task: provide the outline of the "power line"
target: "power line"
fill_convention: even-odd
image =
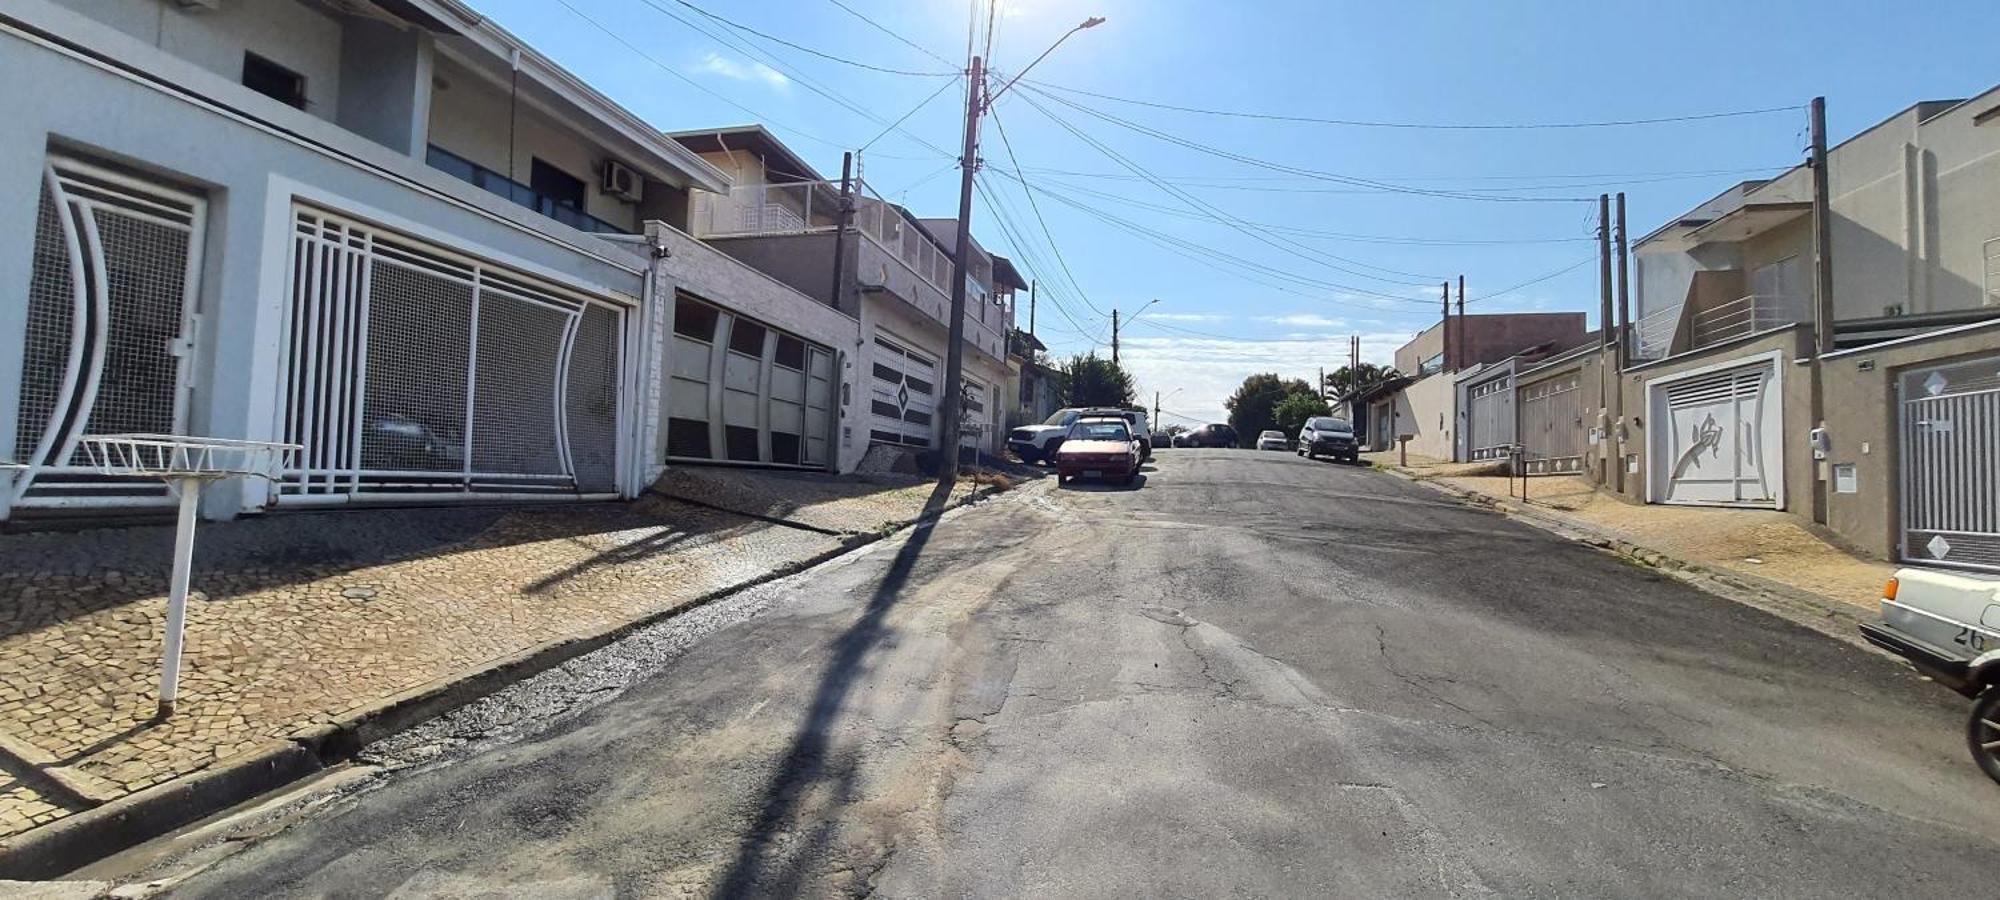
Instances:
[[[1162,181],[1141,166],[1113,150],[1047,109],[1030,97],[1023,96],[1024,101],[1076,137],[1128,170],[1149,178],[1154,185],[1195,209],[1206,211],[1211,217],[1228,225],[1233,229],[1266,244],[1328,267],[1377,280],[1395,283],[1394,279],[1371,276],[1311,258],[1313,254],[1343,259],[1287,240],[1288,247],[1275,241],[1268,230],[1258,230],[1253,226],[1246,227],[1243,221]],[[1320,282],[1326,286],[1355,294],[1370,295],[1405,303],[1416,302],[1410,298],[1329,282]],[[1300,248],[1308,252],[1303,253],[1291,248]],[[1419,282],[1406,282],[1413,285]]]
[[[1448,176],[1434,175],[1367,176],[1374,180],[1387,182],[1430,181],[1442,178],[1456,178],[1475,181],[1564,179],[1613,179],[1667,177],[1693,177],[1778,171],[1795,167],[1791,165],[1776,166],[1689,170],[1662,170],[1635,172],[1556,173],[1469,174]],[[1185,183],[1208,181],[1265,181],[1310,180],[1295,176],[1280,175],[1212,173],[1208,174],[1161,176]],[[1028,167],[1028,171],[1044,174],[1123,180],[1137,180],[1134,176],[1123,173],[1082,171],[1040,167]]]
[[[1030,270],[1031,276],[1040,280],[1040,273],[1046,268],[1038,264],[1039,256],[1021,236],[1011,217],[999,202],[996,196],[988,191],[983,183],[975,181],[975,187],[1012,248]],[[1063,319],[1071,325],[1077,335],[1091,341],[1094,347],[1103,343],[1101,334],[1095,337],[1085,330],[1063,302],[1059,292],[1052,291],[1050,295],[1051,304]]]
[[[952,77],[962,74],[955,70],[947,72],[923,71],[890,68],[850,59],[815,49],[765,32],[704,9],[687,0],[674,0],[679,4],[699,14],[723,25],[822,59],[850,66],[882,73],[918,77]]]
[[[1568,273],[1598,261],[1596,254],[1591,254],[1579,260],[1543,276],[1537,276],[1505,290],[1497,290],[1485,296],[1477,296],[1471,300],[1465,300],[1470,304],[1475,304],[1484,300],[1491,300],[1497,296],[1505,296],[1523,288],[1530,288],[1557,276]]]
[[[1786,165],[1737,170],[1729,170],[1626,178],[1613,181],[1571,181],[1543,184],[1496,187],[1446,187],[1432,186],[1427,189],[1475,195],[1499,195],[1558,190],[1572,190],[1586,188],[1617,188],[1711,177],[1722,174],[1774,173],[1790,167]],[[1273,185],[1214,183],[1219,176],[1174,179],[1183,185],[1202,189],[1295,194],[1374,194],[1385,193],[1383,189],[1368,187],[1305,187],[1293,185]],[[1077,177],[1119,178],[1108,175],[1077,173]]]
[[[1023,180],[1023,193],[1026,197],[1044,237],[1055,256],[1065,277],[1088,308],[1094,313],[1101,316],[1106,314],[1090,301],[1068,266],[1059,244],[1054,238],[1042,213],[1032,191],[1027,190]],[[1003,124],[995,111],[989,111],[989,115],[994,123],[1010,162],[1018,172],[1020,167]]]
[[[1494,196],[1461,192],[1416,188],[1348,175],[1305,168],[1258,158],[1197,142],[1155,129],[1038,89],[1031,86],[1023,90],[1069,107],[1106,122],[1131,131],[1198,152],[1252,166],[1320,180],[1355,186],[1372,187],[1384,192],[1437,198],[1475,201],[1527,203],[1554,202],[1572,203],[1595,202],[1595,197],[1530,197]],[[1032,100],[1025,101],[1040,108]]]
[[[1373,128],[1447,130],[1510,130],[1577,129],[1640,126],[1754,116],[1803,110],[1802,105],[1793,105],[1671,116],[1614,120],[1536,123],[1430,123],[1330,118],[1202,108],[1125,97],[1037,81],[1029,81],[1042,88],[1145,107],[1216,116],[1287,122]]]
[[[936,53],[856,10],[841,0],[828,0],[833,4],[849,14],[898,41],[946,65],[955,67],[960,65]]]
[[[941,85],[938,90],[929,95],[856,150],[857,153],[865,151],[877,141],[898,128],[911,117],[956,84],[958,78],[954,77],[952,81],[948,81]]]

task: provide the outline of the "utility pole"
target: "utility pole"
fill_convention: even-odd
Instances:
[[[1462,273],[1458,278],[1458,292],[1457,311],[1459,320],[1456,350],[1458,358],[1458,366],[1462,368],[1465,364],[1465,344],[1467,337],[1467,331],[1468,321],[1465,317],[1465,277]]]
[[[1626,194],[1620,191],[1616,196],[1615,227],[1615,245],[1617,278],[1618,370],[1621,374],[1630,364],[1630,336],[1629,252],[1626,216]]]
[[[846,234],[851,224],[854,207],[852,196],[852,174],[854,154],[844,152],[838,207],[838,222],[835,234],[832,273],[833,288],[830,298],[836,308],[842,308],[841,297],[844,275],[844,258]]]
[[[953,257],[954,267],[950,294],[949,331],[942,412],[947,444],[941,455],[940,484],[955,484],[959,468],[958,448],[963,385],[963,352],[966,285],[971,237],[970,220],[977,165],[978,131],[984,88],[983,59],[975,55],[971,60],[967,94],[967,108],[961,156],[961,189]]]
[[[1451,321],[1451,286],[1448,280],[1442,283],[1442,320],[1440,364],[1440,372],[1451,370],[1453,362],[1451,340],[1452,336]],[[1421,371],[1421,360],[1418,365]]]
[[[1115,367],[1119,362],[1119,311],[1114,307],[1111,316],[1111,339],[1112,361]]]
[[[1156,431],[1161,429],[1160,422],[1160,401],[1161,397],[1160,392],[1156,390],[1155,395],[1155,402],[1153,405],[1153,414],[1149,424]]]
[[[1825,100],[1823,96],[1812,99],[1810,107],[1811,154],[1814,223],[1813,244],[1815,271],[1814,328],[1815,345],[1810,367],[1809,416],[1815,429],[1822,435],[1826,426],[1822,358],[1834,350],[1835,340],[1834,330],[1833,277],[1831,254],[1830,174],[1828,161],[1825,115]],[[1812,499],[1813,521],[1822,524],[1827,522],[1827,500],[1823,461],[1815,460]]]
[[[1608,194],[1600,194],[1599,204],[1600,298],[1599,330],[1600,334],[1600,349],[1598,364],[1600,408],[1597,417],[1598,457],[1601,469],[1596,480],[1601,485],[1610,482],[1610,439],[1608,426],[1610,402],[1609,395],[1615,384],[1607,375],[1613,311],[1612,261],[1610,227],[1610,199]]]
[[[1620,191],[1616,196],[1616,209],[1614,232],[1616,264],[1617,328],[1615,352],[1612,356],[1613,373],[1610,416],[1613,434],[1606,437],[1614,451],[1613,479],[1616,490],[1624,492],[1626,475],[1624,441],[1626,429],[1624,422],[1623,377],[1628,357],[1630,303],[1628,277],[1628,249],[1626,227],[1626,194]]]
[[[1037,281],[1031,278],[1030,289],[1030,316],[1028,333],[1033,336],[1036,332],[1035,326],[1036,316],[1036,295]]]

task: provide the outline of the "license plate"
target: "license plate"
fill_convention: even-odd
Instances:
[[[1091,478],[1100,478],[1104,476],[1101,470],[1086,470],[1082,473],[1082,477]]]

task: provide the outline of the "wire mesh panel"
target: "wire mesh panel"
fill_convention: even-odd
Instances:
[[[44,167],[42,196],[36,222],[15,455],[29,466],[15,483],[14,502],[27,506],[163,502],[166,494],[157,483],[104,477],[78,448],[84,434],[94,432],[177,432],[184,414],[187,357],[194,327],[193,306],[206,206],[200,197],[112,167],[54,155]]]
[[[570,453],[577,489],[587,492],[609,492],[616,488],[616,444],[619,420],[618,399],[624,312],[597,303],[586,306],[574,337],[568,363],[566,417]]]
[[[297,210],[292,267],[293,302],[288,323],[287,438],[304,448],[281,481],[281,499],[348,498],[381,493],[538,492],[615,491],[623,310],[612,305],[544,285],[519,273],[303,206]]]

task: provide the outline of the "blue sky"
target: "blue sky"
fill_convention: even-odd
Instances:
[[[1347,2],[1292,0],[1231,4],[1188,0],[993,0],[1001,3],[990,65],[1009,75],[1088,14],[1109,22],[1072,38],[996,107],[1014,158],[987,120],[982,181],[1000,209],[975,203],[975,235],[1039,280],[1039,334],[1061,355],[1108,345],[1106,313],[1159,301],[1122,332],[1122,353],[1148,400],[1197,420],[1221,420],[1223,400],[1244,376],[1262,370],[1303,377],[1344,364],[1348,334],[1363,335],[1365,358],[1386,363],[1395,346],[1436,320],[1438,281],[1465,274],[1474,311],[1595,310],[1596,266],[1587,264],[1487,301],[1481,298],[1594,258],[1594,203],[1476,200],[1463,197],[1570,198],[1626,190],[1634,238],[1733,183],[1799,162],[1807,141],[1804,103],[1825,94],[1836,142],[1920,99],[1964,97],[1992,86],[2000,7],[1989,0],[1921,3],[1921,15],[1876,2]],[[825,173],[838,174],[841,151],[866,144],[865,177],[879,192],[928,217],[953,215],[962,95],[948,78],[878,72],[834,62],[726,27],[677,0],[472,0],[479,9],[666,131],[760,121]],[[944,73],[962,66],[974,0],[841,0],[927,51],[921,52],[826,0],[692,0],[703,10],[824,53],[908,73]],[[1476,125],[1645,119],[1797,106],[1777,112],[1635,127],[1449,130],[1328,125],[1185,113],[1061,91],[1060,87],[1180,106],[1359,121]],[[1175,144],[1095,116],[1094,111],[1275,169]],[[585,17],[619,30],[633,48],[613,42]],[[894,133],[882,127],[936,93]]]

